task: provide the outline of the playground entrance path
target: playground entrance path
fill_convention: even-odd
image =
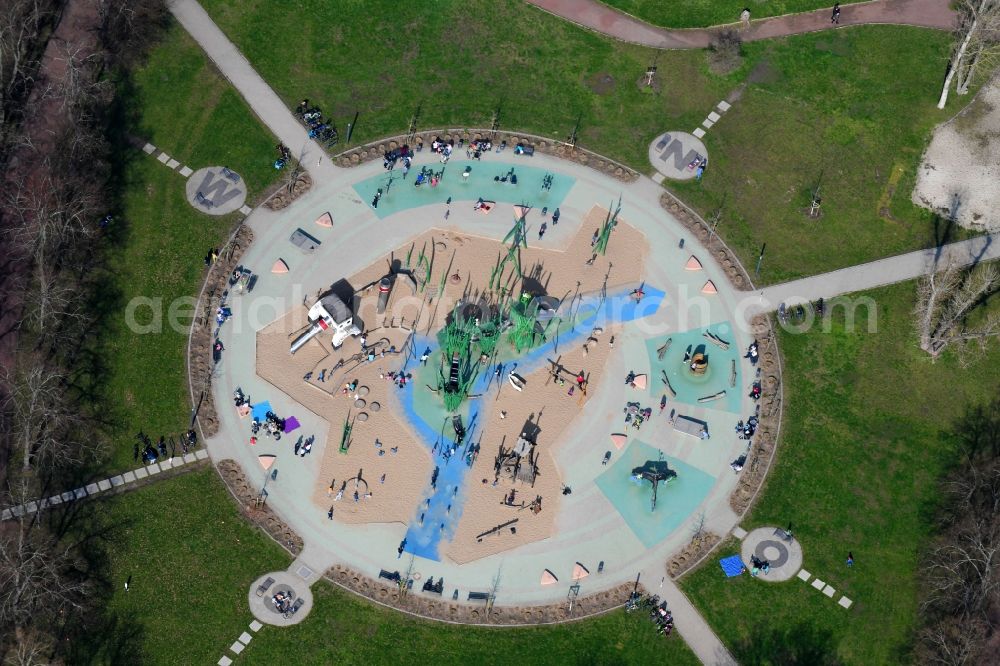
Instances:
[[[949,0],[875,0],[871,2],[843,6],[839,26],[831,23],[831,8],[752,21],[750,29],[742,33],[742,41],[753,41],[806,33],[837,27],[866,24],[896,24],[950,30],[955,26],[956,14],[949,6]],[[531,4],[547,12],[592,30],[622,41],[663,49],[694,49],[707,47],[718,28],[668,30],[653,25],[594,0],[526,0]],[[738,27],[738,16],[734,15],[732,27]]]

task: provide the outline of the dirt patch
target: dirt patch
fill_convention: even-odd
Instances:
[[[918,170],[916,184],[911,197],[913,202],[953,219],[964,227],[986,231],[1000,230],[1000,214],[996,206],[1000,191],[1000,117],[1000,80],[995,79],[986,85],[975,100],[955,118],[936,129]]]
[[[747,78],[747,82],[755,84],[770,84],[777,83],[782,77],[781,72],[774,67],[769,60],[765,58],[759,61],[753,68]]]
[[[662,84],[659,76],[654,75],[651,82],[647,84],[648,78],[645,74],[636,79],[636,87],[642,92],[648,94],[659,94],[662,89]]]
[[[823,40],[815,42],[815,49],[819,51],[824,51],[839,56],[845,56],[850,55],[851,49],[849,45],[842,40],[833,40],[829,41]]]
[[[586,85],[597,95],[606,96],[614,92],[616,83],[613,77],[608,72],[600,72],[592,75],[585,80]]]

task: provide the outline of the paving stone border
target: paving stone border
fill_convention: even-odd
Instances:
[[[69,502],[80,500],[112,490],[129,490],[145,479],[165,469],[177,468],[208,459],[208,452],[204,449],[200,449],[184,458],[177,457],[159,462],[91,483],[71,491],[67,491],[50,497],[31,501],[4,509],[0,514],[0,521],[24,516]]]
[[[244,630],[229,648],[230,652],[237,656],[248,646],[254,636],[264,625],[255,619],[249,623],[250,633]],[[225,653],[217,662],[217,666],[229,666],[233,663],[234,659]]]
[[[405,143],[416,149],[418,145],[430,145],[436,136],[446,141],[454,139],[457,144],[460,139],[464,139],[467,145],[468,141],[491,137],[492,142],[497,146],[503,141],[507,141],[507,150],[513,152],[514,147],[519,143],[530,144],[538,152],[574,161],[626,182],[633,182],[639,178],[639,173],[627,166],[578,146],[546,137],[521,132],[503,131],[494,131],[483,129],[439,129],[418,132],[411,135],[400,135],[384,138],[343,152],[333,157],[337,166],[348,167],[356,166],[374,159],[381,159],[385,152],[395,149]]]
[[[419,591],[419,582],[405,595],[401,594],[399,586],[386,584],[383,580],[376,580],[342,565],[336,565],[325,573],[324,578],[338,586],[382,605],[391,607],[403,612],[429,619],[457,624],[471,624],[505,626],[528,626],[561,623],[583,619],[622,608],[635,583],[623,583],[613,588],[590,595],[578,597],[574,603],[574,611],[570,613],[566,602],[544,605],[520,605],[516,606],[494,605],[488,616],[486,603],[469,603],[466,596],[469,591],[488,591],[490,582],[486,581],[480,590],[461,589],[459,601],[453,600],[451,592],[455,587],[446,587],[444,595],[439,596]],[[639,585],[640,590],[645,591],[643,586]]]
[[[212,355],[213,334],[216,326],[214,314],[223,294],[228,288],[228,279],[246,248],[253,242],[253,233],[249,227],[241,223],[237,228],[215,263],[209,268],[196,309],[188,343],[188,378],[193,401],[200,404],[197,419],[203,439],[214,436],[219,431],[219,420],[210,388],[214,362]]]
[[[219,462],[216,466],[218,473],[239,505],[243,516],[259,527],[295,557],[302,552],[304,545],[303,539],[278,517],[266,503],[260,508],[253,506],[259,491],[247,479],[241,466],[232,459],[226,459]]]

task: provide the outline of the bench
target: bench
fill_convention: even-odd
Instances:
[[[794,537],[791,531],[787,531],[781,528],[776,528],[773,535],[787,542],[790,542],[794,540]]]
[[[283,617],[287,619],[294,615],[301,607],[306,602],[302,597],[298,597],[289,610],[284,613]]]
[[[256,595],[261,598],[274,583],[276,581],[273,577],[269,577],[259,585],[256,591]]]
[[[468,601],[475,601],[484,603],[488,601],[490,596],[488,592],[469,592],[468,597]]]
[[[401,576],[398,571],[390,572],[381,568],[378,578],[385,579],[397,583],[401,580]]]

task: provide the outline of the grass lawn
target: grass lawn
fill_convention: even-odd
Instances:
[[[236,220],[235,214],[216,218],[198,213],[185,201],[185,179],[150,156],[134,150],[125,155],[123,206],[108,281],[107,305],[111,310],[101,352],[106,359],[106,397],[115,410],[111,466],[117,469],[132,466],[133,434],[141,429],[154,437],[187,429],[191,408],[185,377],[186,328],[174,330],[168,325],[168,306],[178,298],[196,297],[204,274],[203,258],[209,248],[225,242]],[[272,138],[234,91],[207,62],[204,54],[181,28],[173,26],[162,44],[154,48],[147,63],[133,74],[133,81],[120,84],[133,105],[130,134],[149,141],[192,169],[213,165],[227,165],[240,173],[248,185],[250,203],[274,179]],[[126,305],[136,296],[161,300],[164,327],[161,333],[136,335],[125,323]],[[144,324],[152,322],[149,306],[136,309],[136,321]]]
[[[824,7],[832,8],[833,3],[826,0],[756,0],[752,4],[735,0],[674,0],[667,2],[663,0],[601,0],[603,3],[630,14],[654,25],[673,28],[683,28],[702,27],[738,23],[740,14],[746,6],[750,8],[753,19],[809,11]]]
[[[292,561],[288,553],[241,517],[230,495],[214,471],[206,468],[166,480],[158,481],[142,489],[98,501],[102,524],[113,526],[106,536],[107,574],[111,589],[104,607],[103,626],[123,626],[115,632],[98,632],[93,643],[79,645],[80,654],[74,663],[214,664],[252,619],[246,599],[250,584],[262,573],[287,568]],[[128,593],[122,586],[131,575],[132,579]]]
[[[717,103],[745,84],[741,99],[705,137],[711,162],[703,182],[670,185],[686,201],[707,216],[724,205],[719,231],[751,268],[764,242],[768,247],[759,283],[773,283],[927,246],[933,242],[931,215],[908,201],[914,175],[931,127],[956,109],[940,112],[934,107],[951,39],[945,32],[898,26],[868,26],[747,44],[744,65],[728,77],[711,74],[701,51],[655,51],[608,40],[515,0],[399,4],[386,0],[357,3],[332,3],[304,0],[292,10],[278,2],[205,0],[208,11],[291,108],[304,96],[321,106],[343,130],[360,110],[353,143],[404,132],[419,107],[418,128],[489,126],[493,109],[501,105],[501,126],[564,139],[581,118],[580,144],[648,172],[647,144],[662,130],[696,128]],[[663,88],[658,95],[641,91],[636,82],[651,62],[657,62]],[[818,182],[823,203],[823,217],[811,221],[803,214]],[[297,35],[295,52],[272,47],[291,34]],[[399,40],[376,36],[407,35]],[[658,3],[674,9],[679,3]]]
[[[127,618],[133,633],[131,664],[214,664],[251,621],[246,598],[250,584],[263,572],[287,568],[291,558],[264,534],[248,525],[239,515],[232,500],[212,470],[201,470],[110,499],[105,505],[106,521],[119,527],[111,534],[108,551],[113,594],[106,608],[108,626]],[[665,639],[657,635],[646,617],[615,612],[597,619],[553,627],[518,629],[464,627],[421,621],[369,603],[324,582],[314,585],[315,605],[311,615],[293,628],[264,627],[239,659],[258,664],[399,663],[468,663],[473,654],[477,663],[570,664],[698,664],[693,654],[677,636]],[[107,661],[108,650],[92,655],[93,646],[82,646],[91,664]],[[121,583],[132,574],[131,590],[126,594]]]
[[[918,349],[911,320],[915,285],[908,283],[866,293],[878,303],[877,332],[867,333],[865,309],[860,310],[855,332],[845,329],[842,310],[834,318],[831,332],[782,333],[781,340],[785,372],[785,413],[778,459],[760,499],[743,528],[791,523],[805,551],[804,567],[838,590],[832,601],[798,580],[780,584],[764,584],[747,576],[726,580],[715,558],[682,580],[682,586],[722,638],[732,647],[751,636],[756,645],[743,663],[771,663],[764,646],[783,643],[793,647],[811,643],[826,648],[848,664],[881,664],[905,662],[918,614],[917,583],[921,550],[929,534],[928,513],[935,499],[935,482],[948,461],[950,448],[945,434],[970,403],[982,402],[997,394],[1000,351],[995,343],[989,355],[964,370],[952,354],[934,364]],[[848,612],[834,605],[842,593],[856,602]],[[857,560],[850,570],[844,563],[849,549]],[[734,544],[719,551],[720,557],[737,552]]]
[[[724,207],[718,232],[735,248],[746,266],[753,268],[762,243],[768,244],[760,281],[771,283],[850,265],[934,244],[932,214],[909,201],[918,161],[934,124],[947,116],[935,108],[933,99],[950,42],[946,33],[907,27],[870,26],[746,45],[750,81],[741,98],[705,138],[711,161],[704,181],[671,185],[680,197],[705,213]],[[822,201],[822,217],[812,220],[805,214],[817,185]]]
[[[343,139],[356,110],[360,113],[351,144],[405,132],[419,106],[418,128],[461,127],[490,127],[493,110],[501,106],[500,126],[565,140],[580,118],[580,144],[642,168],[647,168],[647,145],[659,131],[673,127],[693,127],[732,85],[728,80],[704,75],[704,54],[694,52],[661,53],[660,70],[691,84],[663,95],[648,95],[636,84],[657,52],[608,40],[516,0],[446,0],[428,3],[402,3],[391,0],[333,3],[322,0],[302,0],[294,6],[262,0],[206,0],[204,7],[291,109],[305,96],[334,118]],[[294,43],[279,49],[274,45],[288,42],[288,35],[295,35]]]

